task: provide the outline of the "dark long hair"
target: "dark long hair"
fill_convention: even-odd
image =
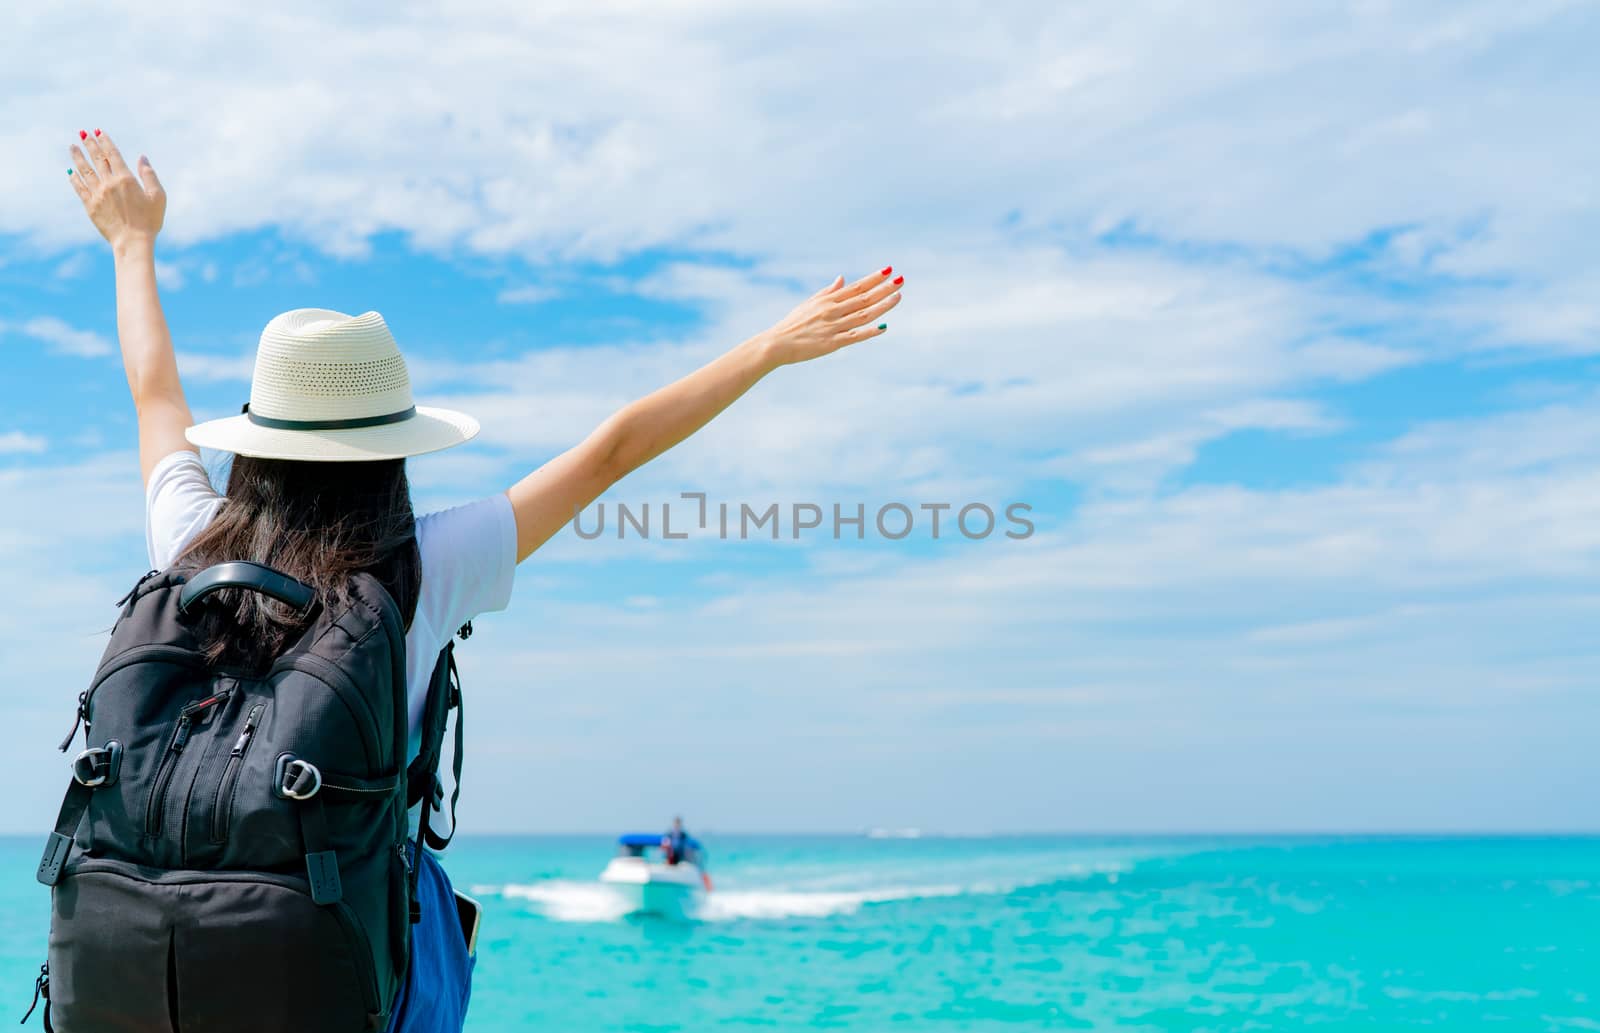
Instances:
[[[315,462],[266,459],[237,455],[233,460],[225,497],[213,520],[180,554],[173,566],[192,574],[220,561],[247,560],[262,563],[314,587],[326,611],[335,612],[350,604],[349,585],[352,574],[364,571],[377,578],[398,605],[407,631],[412,623],[420,587],[421,563],[415,536],[415,521],[403,459],[345,462]],[[257,674],[308,628],[306,616],[254,591],[228,589],[213,595],[218,604],[205,607],[197,630],[208,660],[215,665]]]

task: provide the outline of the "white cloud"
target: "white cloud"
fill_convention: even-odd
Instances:
[[[1066,525],[1025,542],[993,541],[933,553],[878,550],[881,562],[854,568],[830,563],[812,573],[709,579],[671,604],[631,611],[569,599],[547,606],[552,587],[524,587],[506,618],[487,617],[469,649],[472,682],[510,725],[522,712],[565,730],[578,720],[610,741],[609,763],[666,736],[715,767],[740,768],[743,792],[791,800],[794,824],[863,821],[875,807],[901,805],[933,825],[955,813],[982,813],[1007,826],[1193,828],[1240,822],[1299,828],[1581,827],[1587,819],[1574,799],[1550,793],[1598,773],[1585,739],[1559,730],[1586,721],[1598,653],[1572,634],[1600,616],[1600,448],[1591,404],[1580,427],[1566,406],[1441,426],[1434,432],[1508,458],[1485,470],[1401,440],[1336,483],[1292,492],[1205,488],[1086,504]],[[1136,757],[1133,784],[1110,781],[1063,813],[1035,794],[1010,794],[1003,815],[984,808],[996,785],[1120,770]],[[638,777],[626,763],[611,772],[552,741],[561,765],[580,764],[598,799]],[[548,801],[497,820],[582,823],[587,790],[573,803]],[[821,798],[807,785],[819,747],[857,792]],[[694,570],[741,569],[734,543],[700,553]],[[1562,455],[1520,444],[1567,429],[1573,443]],[[551,578],[581,562],[553,552],[530,561]],[[604,685],[611,709],[579,715],[567,701],[587,699]],[[768,733],[743,746],[752,692]],[[1520,757],[1516,767],[1480,767],[1483,756]],[[1339,787],[1315,785],[1316,771],[1338,771]],[[651,713],[647,728],[625,717],[637,707]],[[539,671],[540,692],[524,692],[528,671]],[[952,770],[922,769],[934,757],[951,759]],[[637,581],[611,567],[620,591]],[[536,626],[523,624],[524,606],[539,611]]]
[[[534,304],[554,299],[561,296],[561,292],[557,288],[536,284],[504,289],[497,296],[497,300],[504,304]]]
[[[709,323],[687,341],[562,348],[477,366],[414,362],[419,388],[453,374],[459,403],[485,418],[483,443],[532,463],[569,444],[615,408],[768,324],[827,277],[892,261],[910,275],[909,296],[886,337],[856,352],[776,377],[704,435],[636,480],[675,488],[710,479],[723,487],[914,484],[980,491],[1042,470],[1132,491],[1187,461],[1204,442],[1250,424],[1218,424],[1216,412],[1275,401],[1293,405],[1324,381],[1354,381],[1432,358],[1515,344],[1582,353],[1598,346],[1592,211],[1575,191],[1594,164],[1588,137],[1559,128],[1582,121],[1590,72],[1552,83],[1518,58],[1524,47],[1560,48],[1590,23],[1572,4],[1427,4],[1319,14],[1258,2],[1205,13],[1108,3],[981,12],[944,8],[906,20],[890,9],[803,5],[573,5],[533,12],[469,2],[425,23],[402,16],[379,39],[324,7],[291,4],[279,22],[220,10],[174,23],[105,6],[95,14],[125,42],[106,62],[140,104],[96,97],[126,148],[152,152],[173,197],[168,236],[178,245],[265,226],[347,257],[363,254],[369,234],[394,228],[443,253],[602,262],[649,248],[726,250],[739,264],[669,263],[629,290],[702,307]],[[17,165],[0,182],[23,201],[0,214],[0,226],[51,243],[92,233],[57,184],[33,183]],[[49,147],[46,129],[83,104],[80,78],[42,65],[14,106],[29,118],[0,133],[12,154]],[[1390,296],[1304,269],[1370,237],[1369,261],[1385,276],[1474,274],[1471,285],[1422,300]],[[221,279],[248,286],[283,272],[309,284],[316,274],[289,250],[236,263]],[[503,287],[502,303],[532,303],[572,283],[542,268]],[[41,54],[78,23],[47,12],[17,30]],[[242,380],[248,360],[184,356],[194,380]],[[1111,231],[1150,243],[1127,251],[1088,246],[1089,234]],[[256,47],[221,61],[210,43],[248,32]],[[148,79],[185,83],[180,105]],[[1359,335],[1350,323],[1401,327],[1391,335]]]
[[[186,282],[186,277],[181,264],[173,262],[165,262],[158,260],[155,263],[155,272],[158,284],[161,289],[174,292],[181,290]]]
[[[1183,426],[1150,436],[1086,448],[1049,465],[1050,471],[1081,481],[1093,481],[1127,490],[1158,482],[1161,477],[1191,465],[1202,445],[1242,429],[1274,430],[1302,434],[1324,433],[1338,429],[1343,425],[1319,404],[1303,400],[1259,398],[1196,414]]]
[[[1380,230],[1397,230],[1392,259],[1468,273],[1535,272],[1553,288],[1594,273],[1595,208],[1587,197],[1597,146],[1581,133],[1598,81],[1582,57],[1595,28],[1592,10],[1576,2],[1438,2],[1311,11],[1258,1],[1215,10],[1121,3],[922,9],[911,19],[892,6],[601,3],[525,9],[482,0],[425,19],[400,15],[380,35],[324,6],[291,2],[278,20],[219,8],[178,18],[101,3],[77,10],[123,42],[105,56],[106,73],[128,88],[116,94],[42,59],[13,80],[16,119],[0,135],[7,154],[52,154],[66,147],[58,132],[92,101],[129,150],[151,152],[171,191],[170,236],[179,244],[271,225],[342,255],[361,255],[371,233],[398,228],[430,248],[603,260],[655,246],[714,248],[747,255],[786,254],[813,273],[842,260],[866,265],[889,240],[940,249],[1012,217],[1016,230],[1069,239],[1116,226],[1183,243],[1242,244],[1268,255],[1322,256]],[[88,239],[89,229],[61,184],[19,161],[0,173],[8,204],[0,229],[55,241]],[[80,21],[49,11],[13,26],[16,52],[47,55],[75,37]],[[1557,80],[1541,73],[1549,59],[1573,71]],[[248,36],[250,53],[216,44]]]
[[[63,761],[53,748],[70,723],[75,694],[87,685],[116,614],[115,601],[143,571],[144,549],[140,535],[141,507],[137,457],[131,452],[118,452],[67,464],[0,466],[0,498],[6,502],[0,520],[0,568],[27,590],[0,594],[0,656],[5,656],[13,688],[7,695],[8,724],[17,742],[29,744],[0,758],[0,775],[28,787],[28,814],[6,825],[19,831],[37,823],[51,806],[46,797],[57,792]]]
[[[69,280],[80,278],[88,272],[93,263],[92,253],[84,248],[73,252],[56,266],[55,275],[58,279]]]
[[[941,255],[906,254],[907,303],[891,315],[889,334],[819,362],[779,370],[696,437],[628,480],[626,490],[648,494],[703,488],[725,495],[743,492],[802,500],[826,493],[995,494],[1039,476],[1140,483],[1182,465],[1203,442],[1249,427],[1308,435],[1336,429],[1339,415],[1295,394],[1410,358],[1392,350],[1354,344],[1345,349],[1307,334],[1338,302],[1307,289],[1294,290],[1251,270],[1201,270],[1154,256],[1073,257],[1042,247],[1014,250],[1014,261],[1030,270],[1026,279],[984,261],[987,249]],[[773,261],[751,270],[676,262],[638,284],[639,294],[690,300],[705,314],[705,325],[675,342],[619,340],[614,345],[551,346],[488,362],[417,360],[410,364],[418,397],[473,412],[484,426],[478,444],[532,465],[571,445],[624,403],[689,372],[778,318],[825,278],[805,282]],[[1150,452],[1140,464],[1124,463],[1130,449]]]
[[[180,377],[186,382],[207,382],[240,381],[248,383],[253,376],[255,355],[251,352],[223,355],[178,351],[176,355]]]
[[[20,431],[0,432],[0,454],[13,453],[39,453],[46,450],[48,443],[44,437]]]
[[[77,329],[55,316],[38,316],[18,325],[16,329],[26,335],[49,344],[52,351],[61,354],[89,358],[99,357],[113,354],[114,348],[103,336],[92,331]]]

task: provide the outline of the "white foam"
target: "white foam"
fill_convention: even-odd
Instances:
[[[866,905],[902,900],[958,896],[967,891],[956,884],[914,887],[888,887],[874,890],[850,891],[719,890],[706,895],[696,912],[696,918],[707,921],[722,921],[736,919],[777,919],[793,917],[820,917],[854,913]]]
[[[508,899],[528,901],[536,911],[553,920],[568,922],[608,922],[620,919],[629,913],[632,905],[629,898],[605,883],[568,880],[548,880],[539,883],[473,887],[477,895],[498,895]]]
[[[857,912],[864,905],[910,899],[957,896],[969,890],[958,885],[904,886],[845,892],[786,890],[718,890],[704,896],[692,916],[703,921],[724,921],[738,919],[777,919],[793,917],[823,917]],[[566,880],[552,880],[529,884],[483,885],[472,887],[473,894],[528,902],[534,911],[552,920],[568,922],[609,922],[621,919],[631,911],[630,898],[603,883]]]
[[[855,913],[868,906],[898,901],[1009,893],[1022,888],[1067,879],[1085,879],[1102,876],[1112,881],[1132,866],[1131,858],[1121,857],[1077,860],[1054,866],[1054,871],[1016,879],[978,878],[963,882],[939,881],[936,871],[919,872],[935,879],[873,885],[878,880],[867,871],[842,871],[763,888],[718,888],[703,897],[690,916],[700,921],[777,920],[792,918],[818,918]],[[601,882],[553,879],[523,884],[473,886],[472,892],[479,896],[497,896],[526,903],[531,911],[556,922],[616,922],[631,913],[633,897]],[[744,871],[743,878],[773,876],[778,872],[763,868],[758,872]]]

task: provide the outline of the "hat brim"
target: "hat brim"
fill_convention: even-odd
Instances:
[[[195,424],[184,431],[188,441],[198,446],[260,458],[329,462],[367,461],[403,458],[442,450],[468,441],[479,433],[479,422],[466,414],[439,408],[417,406],[414,417],[398,422],[354,429],[324,430],[281,429],[259,426],[244,414]]]

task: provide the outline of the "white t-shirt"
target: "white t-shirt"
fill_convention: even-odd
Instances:
[[[421,716],[431,675],[441,649],[460,626],[480,613],[504,610],[510,599],[516,566],[516,524],[509,497],[502,492],[473,502],[417,517],[415,532],[421,559],[421,581],[415,614],[405,640],[410,737],[406,763],[419,753]],[[161,459],[151,472],[146,492],[146,540],[151,569],[165,569],[177,555],[212,519],[222,503],[196,453],[181,449]],[[415,831],[417,815],[414,807],[411,825]]]

